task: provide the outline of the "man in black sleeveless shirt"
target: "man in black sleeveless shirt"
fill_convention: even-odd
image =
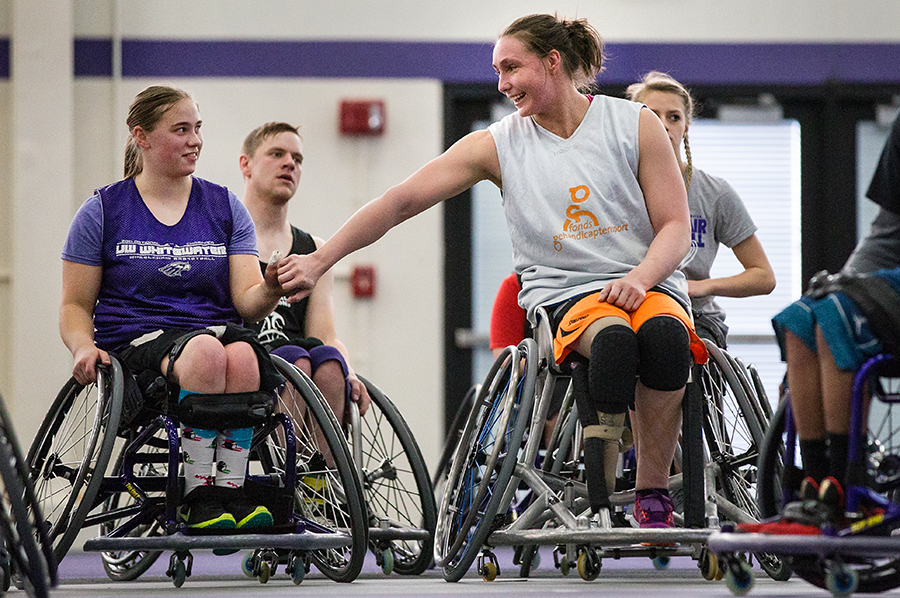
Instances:
[[[348,350],[336,335],[332,297],[333,276],[330,272],[321,278],[308,298],[290,305],[283,297],[276,310],[264,320],[252,325],[259,332],[261,341],[273,353],[296,365],[310,376],[331,406],[339,421],[345,417],[346,398],[358,403],[360,414],[366,413],[370,399],[364,384],[359,380],[348,363]],[[270,122],[252,131],[244,141],[239,164],[245,181],[244,202],[254,221],[260,258],[265,259],[277,250],[283,256],[312,253],[323,241],[291,225],[288,219],[288,203],[297,190],[302,168],[302,142],[296,127],[286,123]],[[265,270],[266,262],[260,261],[260,267]]]

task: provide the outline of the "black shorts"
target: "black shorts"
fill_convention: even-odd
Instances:
[[[162,361],[168,355],[179,339],[196,330],[178,329],[167,329],[144,335],[122,349],[115,352],[136,376],[147,370],[162,373],[160,369]],[[283,384],[284,380],[275,368],[267,351],[259,342],[255,331],[233,324],[224,325],[201,329],[217,337],[224,346],[236,342],[246,342],[252,347],[257,358],[260,372],[260,390],[272,390]]]

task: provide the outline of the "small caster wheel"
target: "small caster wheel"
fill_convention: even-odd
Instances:
[[[393,571],[395,559],[394,558],[394,553],[391,548],[387,548],[382,551],[381,558],[381,566],[382,572],[386,575],[390,575]]]
[[[540,551],[538,547],[535,547],[534,550],[531,562],[531,569],[533,570],[539,568],[541,561]]]
[[[300,557],[294,557],[289,564],[291,579],[294,585],[300,585],[305,577],[306,571],[305,564]]]
[[[177,588],[179,588],[183,586],[186,580],[186,569],[184,561],[177,558],[173,565],[172,574],[173,585]]]
[[[747,595],[754,585],[754,578],[750,565],[743,561],[732,564],[730,563],[728,568],[724,575],[726,585],[733,594],[737,596]]]
[[[482,565],[480,572],[481,576],[484,581],[491,582],[495,580],[498,573],[497,568],[495,564],[491,562],[487,562]]]
[[[716,554],[712,553],[705,546],[701,552],[698,565],[702,576],[705,580],[714,581],[719,573],[719,560]]]
[[[478,556],[477,563],[477,571],[485,581],[494,581],[500,573],[499,564],[495,555],[489,550],[485,550]]]
[[[268,562],[264,560],[260,560],[257,575],[258,580],[261,584],[265,584],[269,580],[271,572],[270,567]]]
[[[667,569],[670,563],[670,558],[667,556],[660,556],[652,558],[652,561],[654,568],[661,571]]]
[[[250,578],[254,578],[255,576],[254,570],[255,570],[256,552],[247,552],[241,562],[241,569],[244,575]]]
[[[857,590],[859,579],[857,572],[843,565],[841,565],[828,571],[826,578],[826,588],[836,597],[842,597],[851,595]]]
[[[570,572],[570,564],[568,560],[563,556],[560,561],[559,567],[561,572],[563,576],[568,576]]]
[[[596,555],[588,550],[582,550],[577,558],[576,565],[577,571],[580,577],[585,581],[595,581],[599,575],[600,571],[599,565],[596,561]]]

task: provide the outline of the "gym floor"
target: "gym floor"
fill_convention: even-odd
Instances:
[[[232,596],[295,596],[304,592],[317,597],[340,596],[364,596],[368,598],[399,598],[405,596],[469,596],[475,598],[514,596],[518,597],[560,595],[575,598],[602,594],[616,598],[658,598],[663,591],[666,598],[729,597],[733,595],[724,583],[703,580],[695,561],[687,557],[674,557],[666,570],[656,571],[648,558],[605,560],[599,579],[586,583],[573,571],[565,578],[552,565],[552,550],[545,547],[541,552],[542,563],[527,581],[517,578],[518,568],[512,565],[512,550],[497,549],[501,572],[497,580],[489,583],[480,579],[473,570],[459,583],[446,583],[437,569],[416,577],[384,576],[370,554],[360,578],[350,584],[338,584],[326,578],[313,568],[301,585],[296,587],[281,569],[264,585],[246,577],[240,571],[241,553],[221,558],[207,553],[194,554],[193,575],[177,590],[164,573],[169,559],[166,552],[138,581],[114,583],[106,577],[98,554],[70,551],[60,566],[60,585],[51,591],[51,598],[67,598],[184,596],[218,598]],[[750,595],[756,597],[790,596],[795,597],[822,597],[830,594],[797,578],[777,583],[758,571]],[[882,595],[900,596],[900,589]]]

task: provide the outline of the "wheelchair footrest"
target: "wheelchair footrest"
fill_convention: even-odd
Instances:
[[[417,528],[404,528],[392,527],[386,528],[374,527],[370,527],[368,533],[370,541],[426,541],[433,535],[428,530]]]
[[[579,529],[555,528],[547,530],[525,530],[514,532],[497,531],[488,536],[487,543],[493,546],[542,545],[554,545],[577,544],[598,546],[626,546],[640,544],[680,544],[705,543],[714,530],[710,529],[693,529],[679,528],[657,529],[620,528],[602,529]]]
[[[353,543],[350,535],[342,533],[328,534],[310,532],[282,534],[245,534],[189,536],[179,532],[168,536],[138,537],[123,537],[119,538],[101,537],[87,540],[84,545],[84,551],[172,550],[176,551],[206,549],[246,549],[267,548],[305,550],[316,550],[349,546]]]
[[[826,556],[835,555],[865,557],[896,557],[900,552],[900,537],[874,536],[852,536],[848,537],[800,535],[785,535],[750,533],[722,533],[711,534],[707,544],[710,550],[717,553],[738,552],[762,552],[781,555],[813,555]]]

